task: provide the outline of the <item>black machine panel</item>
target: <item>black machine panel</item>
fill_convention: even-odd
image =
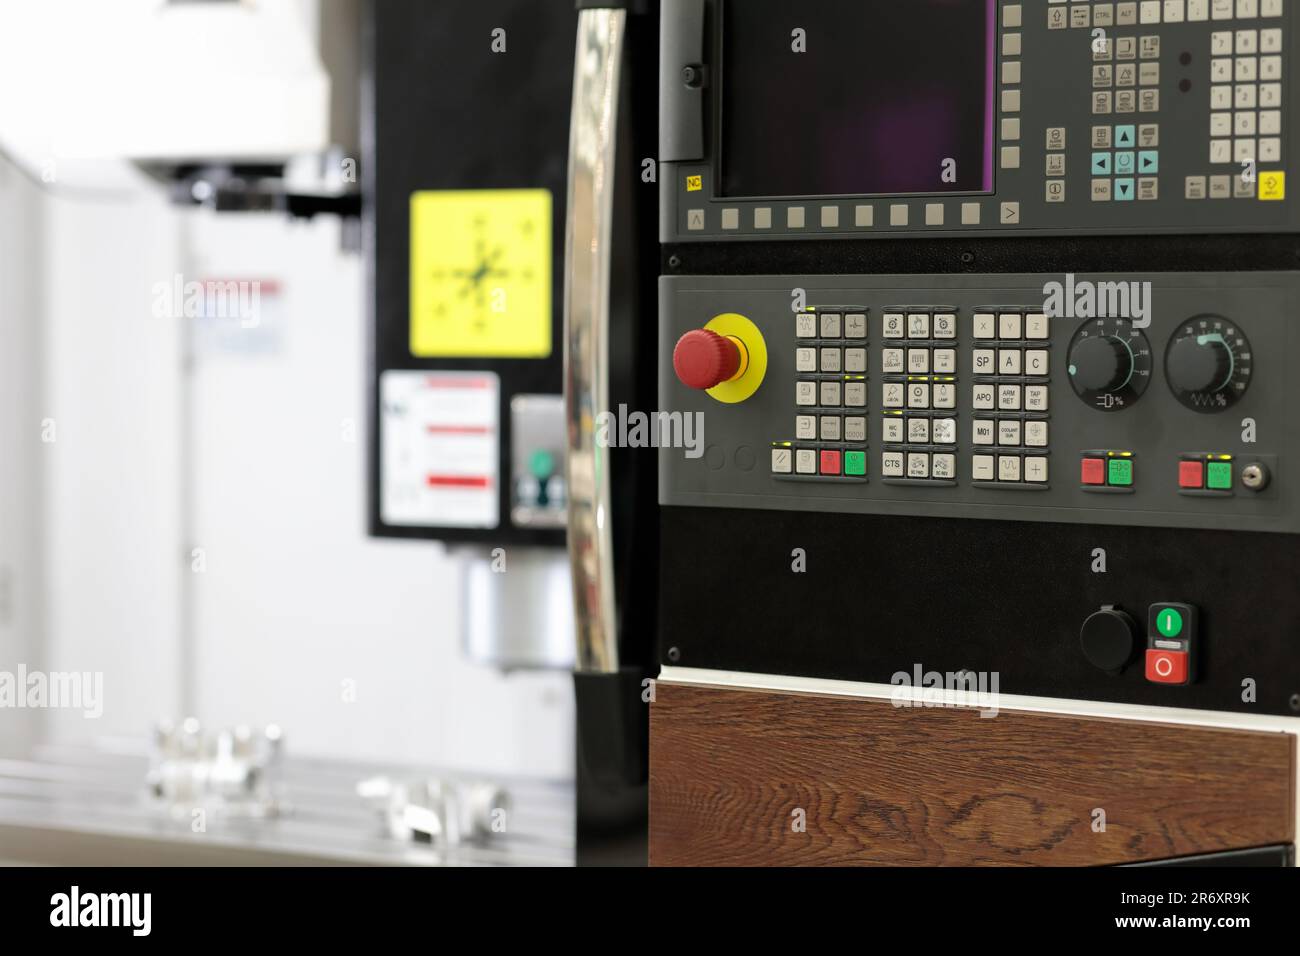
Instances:
[[[1280,715],[1300,714],[1300,516],[1289,480],[1300,437],[1292,418],[1300,399],[1288,370],[1300,356],[1298,217],[1285,193],[1295,20],[1286,0],[1030,3],[936,0],[914,4],[666,0],[661,33],[660,408],[697,425],[695,447],[660,450],[662,662],[682,666],[889,684],[937,673],[996,679],[1001,693]],[[1147,299],[1098,302],[1123,286]]]
[[[562,544],[564,522],[561,312],[566,163],[576,14],[520,0],[467,4],[388,0],[368,6],[369,106],[362,164],[372,303],[371,532],[378,535],[508,544]]]
[[[1300,563],[1300,539],[1292,535],[1240,535],[1233,532],[701,508],[666,507],[663,520],[662,662],[683,666],[890,684],[897,674],[969,672],[997,676],[1000,693],[1281,715],[1300,715],[1300,590],[1293,586]],[[1147,676],[1148,610],[1165,602],[1192,604],[1199,610],[1193,681],[1185,685],[1162,683]],[[1130,617],[1128,645],[1105,669],[1090,660],[1082,636],[1085,620],[1108,604]],[[670,556],[690,552],[689,576]],[[797,549],[803,552],[805,570],[796,573]]]

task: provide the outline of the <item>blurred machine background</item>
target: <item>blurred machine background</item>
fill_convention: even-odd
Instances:
[[[0,721],[1,764],[0,820],[52,797],[38,765],[78,766],[107,752],[144,767],[148,730],[159,718],[197,717],[207,728],[280,725],[291,761],[330,763],[343,800],[377,829],[354,784],[381,769],[395,778],[447,768],[545,790],[553,858],[571,853],[575,729],[569,587],[558,523],[542,514],[534,540],[550,550],[519,552],[516,604],[501,601],[488,538],[454,544],[371,536],[367,512],[374,379],[368,366],[368,255],[362,248],[362,186],[373,173],[362,145],[364,91],[375,92],[365,46],[376,34],[363,3],[335,0],[85,3],[0,4],[0,377],[7,385],[0,411],[0,667],[103,673],[103,716],[58,709],[12,709]],[[546,123],[553,148],[537,162],[537,186],[562,192],[575,15],[567,4],[480,3],[468,21],[459,4],[386,4],[387,15],[423,26],[408,35],[408,66],[428,60],[415,41],[469,50],[488,62],[494,24],[508,31],[510,82],[527,86],[530,73],[564,89]],[[424,156],[455,155],[476,128],[484,138],[500,134],[486,107],[452,128],[422,128],[415,113],[401,119],[428,144]],[[256,312],[231,316],[186,312],[186,284],[256,290]],[[523,467],[507,485],[531,496],[563,466],[546,443],[518,450]],[[559,349],[523,393],[559,396]],[[566,49],[540,58],[524,42],[541,23]],[[521,600],[546,609],[541,636],[519,633]],[[511,406],[518,416],[555,416],[543,397],[522,397]],[[478,187],[500,171],[478,167],[477,180],[409,185]],[[389,85],[394,105],[430,93]],[[563,237],[563,195],[555,194],[555,238]],[[402,25],[393,26],[386,53],[396,58]],[[114,792],[127,793],[129,775],[113,770]],[[563,502],[562,480],[551,480],[552,500]]]

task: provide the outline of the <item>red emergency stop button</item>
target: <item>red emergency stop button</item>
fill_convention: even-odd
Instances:
[[[743,358],[740,346],[732,339],[707,329],[696,329],[683,334],[675,346],[673,357],[673,367],[680,381],[689,388],[702,389],[712,388],[735,377],[741,368]]]
[[[1179,487],[1186,489],[1199,489],[1203,487],[1204,481],[1204,465],[1202,461],[1188,460],[1179,461],[1178,476]]]
[[[1147,680],[1156,683],[1179,685],[1188,683],[1188,653],[1184,651],[1176,651],[1157,649],[1147,649],[1145,660],[1145,675]]]
[[[1081,483],[1085,485],[1104,485],[1106,481],[1106,464],[1105,459],[1089,457],[1081,458]]]

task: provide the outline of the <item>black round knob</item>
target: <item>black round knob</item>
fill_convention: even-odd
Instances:
[[[1133,618],[1125,612],[1110,605],[1106,605],[1086,618],[1080,632],[1080,641],[1085,656],[1094,666],[1111,673],[1118,673],[1132,658],[1136,637],[1137,625]]]
[[[1070,374],[1079,386],[1088,391],[1099,392],[1109,392],[1123,387],[1133,373],[1133,357],[1126,344],[1113,336],[1097,336],[1080,339],[1069,356]]]
[[[1166,363],[1166,371],[1171,387],[1188,392],[1217,391],[1227,386],[1232,373],[1232,355],[1225,341],[1218,335],[1186,336],[1177,340],[1170,346]]]

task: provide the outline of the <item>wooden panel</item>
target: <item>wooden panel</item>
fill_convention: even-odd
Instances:
[[[1294,735],[1007,711],[989,719],[963,708],[897,708],[890,701],[659,683],[651,714],[650,852],[652,865],[1089,865],[1131,862],[1294,841]],[[1105,810],[1105,832],[1094,832],[1095,809]],[[806,830],[797,832],[795,810],[805,810]]]

